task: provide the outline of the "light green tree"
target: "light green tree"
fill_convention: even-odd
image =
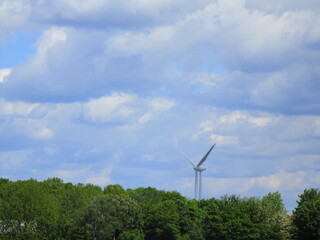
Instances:
[[[263,217],[262,226],[261,226],[264,238],[280,240],[290,239],[291,223],[286,212],[281,196],[280,192],[272,192],[274,193],[269,193],[262,198],[262,211]]]
[[[108,194],[106,195],[99,195],[94,198],[87,207],[84,212],[82,219],[82,223],[86,229],[88,239],[105,240],[116,238],[123,232],[134,230],[140,231],[142,223],[141,216],[138,204],[131,198],[126,195]]]

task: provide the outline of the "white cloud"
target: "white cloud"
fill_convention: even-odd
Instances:
[[[281,194],[287,209],[291,211],[296,207],[296,201],[298,198],[298,194],[300,194],[306,189],[319,186],[320,182],[320,178],[318,172],[310,168],[308,171],[301,171],[301,170],[290,172],[282,170],[276,171],[270,174],[251,177],[233,177],[232,175],[228,177],[218,177],[220,176],[213,177],[207,170],[203,174],[203,179],[202,184],[203,190],[202,192],[203,198],[211,198],[213,197],[218,198],[226,194],[238,194],[242,197],[248,197],[250,196],[261,197],[269,192],[279,191]],[[171,183],[169,188],[177,190],[190,197],[194,197],[194,178],[191,171],[188,171],[190,177],[186,178],[187,177],[180,178]],[[237,168],[233,167],[233,173],[237,172]]]
[[[159,112],[168,111],[176,105],[176,103],[172,100],[171,100],[164,98],[154,98],[156,99],[152,99],[149,104],[150,104],[151,110],[155,112]]]
[[[317,83],[317,77],[320,73],[320,69],[319,66],[309,65],[295,65],[295,66],[271,73],[251,90],[251,101],[258,106],[263,107],[268,107],[284,109],[288,111],[310,112],[319,109],[319,89]]]
[[[228,193],[232,193],[248,195],[255,191],[264,192],[272,192],[276,191],[285,192],[302,192],[304,189],[316,186],[320,184],[320,180],[318,176],[317,172],[312,171],[308,172],[300,171],[291,173],[283,171],[280,171],[275,173],[268,176],[264,176],[251,178],[214,178],[206,177],[204,181],[207,191],[221,195]]]
[[[55,44],[59,43],[60,42],[65,42],[67,39],[67,34],[64,28],[52,27],[44,31],[41,37],[36,44],[37,48],[39,54],[43,54],[51,48],[55,46]]]
[[[74,0],[66,0],[68,1],[64,1],[63,5],[64,4],[71,9],[73,9],[78,13],[92,13],[99,12],[100,9],[103,8],[108,5],[108,3],[107,1],[99,0],[91,0],[83,1],[79,2]],[[72,16],[68,15],[64,17],[71,18],[72,18]],[[68,13],[67,11],[64,13]],[[69,14],[71,13],[69,10]],[[73,17],[77,17],[76,15]]]
[[[96,172],[89,174],[92,176],[87,177],[86,182],[88,183],[95,184],[101,186],[105,186],[109,184],[111,184],[111,180],[109,176],[111,174],[112,170],[112,168],[110,167],[103,169],[99,172],[98,173]]]
[[[155,98],[148,101],[149,109],[144,115],[140,117],[138,121],[140,124],[144,124],[148,122],[154,118],[154,117],[158,116],[167,111],[169,111],[176,105],[175,101],[169,99],[163,98]]]
[[[5,170],[10,170],[19,169],[23,167],[24,163],[28,158],[28,157],[30,154],[31,153],[30,150],[22,150],[18,151],[0,151],[0,163],[4,171]]]
[[[0,98],[0,115],[29,115],[32,111],[34,109],[40,105],[36,103],[32,104],[24,102],[10,102]]]
[[[12,68],[2,68],[4,69],[0,69],[0,83],[6,82],[6,81],[12,70]]]
[[[301,1],[297,0],[284,0],[280,1],[276,0],[262,0],[258,1],[254,0],[246,0],[246,6],[247,6],[251,9],[258,9],[265,10],[273,12],[277,12],[307,10],[315,10],[315,9],[319,10],[320,9],[320,5],[318,1],[316,0]]]
[[[319,126],[320,116],[282,116],[279,120],[279,127],[282,127],[282,130],[277,134],[277,138],[283,140],[291,141],[300,139],[306,141],[307,138],[310,137],[312,138],[320,136],[319,131]]]
[[[219,119],[222,124],[235,124],[240,121],[245,121],[253,125],[253,127],[263,127],[265,126],[276,119],[277,118],[268,116],[262,117],[256,117],[251,115],[246,112],[242,111],[234,111],[230,113],[231,114],[221,116],[220,119]]]
[[[67,38],[67,34],[64,28],[55,27],[51,27],[51,28],[45,30],[42,34],[42,35],[36,44],[37,50],[37,52],[31,64],[35,67],[45,67],[47,62],[47,52],[54,47],[60,43],[66,42]],[[39,68],[38,71],[40,70]]]
[[[201,72],[195,76],[194,82],[204,84],[207,88],[210,87],[215,87],[219,82],[223,81],[223,75],[221,74],[213,73]]]
[[[82,169],[76,169],[74,170],[58,170],[54,172],[54,176],[55,176],[64,180],[64,181],[73,182],[77,179],[82,176],[86,173],[86,170]]]
[[[310,50],[310,43],[317,45],[319,31],[310,25],[316,26],[320,19],[315,12],[295,11],[277,12],[247,8],[246,1],[222,1],[212,2],[202,1],[201,4],[193,4],[192,8],[170,23],[162,22],[143,30],[129,27],[122,31],[106,31],[88,27],[80,30],[76,26],[64,27],[48,27],[43,33],[37,44],[37,55],[27,64],[13,70],[10,83],[6,84],[6,95],[21,98],[27,97],[29,101],[35,98],[45,101],[49,98],[77,101],[102,96],[107,92],[129,90],[135,94],[143,92],[150,94],[162,86],[170,92],[184,92],[182,98],[193,97],[195,92],[194,83],[201,84],[202,91],[196,92],[201,96],[204,92],[213,99],[212,104],[239,105],[264,107],[277,106],[279,102],[274,100],[281,96],[287,97],[286,89],[278,85],[263,92],[265,85],[269,86],[269,78],[258,73],[277,70],[309,62],[315,64],[319,63],[319,57]],[[112,9],[113,3],[83,1],[79,6],[72,2],[50,4],[45,1],[41,6],[48,6],[63,10],[63,14],[70,14],[69,21],[65,20],[67,25],[72,21],[84,21],[82,13],[87,11],[92,18],[97,17],[90,14],[103,9]],[[183,6],[184,0],[177,4],[171,1],[159,4],[139,0],[135,7],[146,11],[176,6]],[[317,99],[317,90],[307,87],[314,97],[310,99],[308,95],[301,95],[301,107],[303,107],[306,99],[312,110],[318,108],[310,104]],[[117,3],[115,10],[128,9],[136,3],[130,2]],[[233,69],[249,73],[240,79],[233,77]],[[211,71],[217,65],[222,66],[226,73],[215,74]],[[293,97],[290,101],[285,101],[280,109],[285,109],[295,101]],[[180,64],[182,74],[179,78],[175,66]],[[306,85],[310,85],[313,81],[309,78]],[[285,82],[284,87],[288,86],[291,82]],[[196,80],[189,77],[196,76]],[[253,77],[251,73],[258,74]]]
[[[130,104],[135,98],[135,96],[127,94],[121,93],[114,93],[110,96],[105,96],[98,99],[93,99],[91,100],[83,106],[85,118],[95,122],[106,122],[112,120],[121,120],[126,118],[134,113],[135,109],[129,106],[126,106],[126,104]]]
[[[180,177],[176,173],[181,167],[177,151],[181,149],[194,155],[201,154],[200,148],[217,141],[213,157],[215,161],[206,161],[207,174],[215,174],[216,178],[209,180],[211,193],[234,193],[254,195],[262,191],[300,191],[304,187],[319,185],[319,139],[320,133],[319,106],[319,15],[320,6],[311,7],[312,0],[305,2],[294,0],[231,1],[225,0],[218,1],[202,0],[193,2],[182,0],[74,1],[17,1],[1,1],[0,7],[5,13],[0,15],[2,35],[0,41],[6,38],[10,32],[21,30],[23,26],[29,25],[42,33],[36,44],[36,54],[13,68],[0,70],[0,90],[3,95],[0,101],[0,142],[14,153],[2,157],[6,175],[21,176],[21,171],[45,176],[49,172],[69,180],[104,185],[111,182],[111,168],[101,168],[101,163],[115,160],[118,165],[112,169],[125,187],[153,185],[157,186],[172,185],[162,182],[166,178],[171,183]],[[192,188],[193,180],[187,180],[182,183],[185,188]],[[30,149],[26,155],[16,153],[22,149]],[[76,163],[67,167],[66,162]]]
[[[265,126],[272,121],[273,121],[273,119],[268,117],[252,117],[254,118],[250,118],[248,121],[254,124],[254,126],[258,127],[262,127]]]
[[[39,109],[39,112],[36,112],[37,108],[33,113],[36,117],[37,115],[38,114],[43,114],[49,118],[55,120],[53,119],[58,119],[61,121],[69,122],[67,121],[77,119],[81,116],[83,109],[83,103],[79,102],[73,102],[69,103],[64,103],[46,104],[42,104],[43,109]]]
[[[28,28],[29,18],[29,17],[31,10],[30,4],[26,1],[20,0],[4,0],[0,2],[0,23],[1,21],[0,30],[0,46],[7,36],[8,35],[14,31],[18,29],[19,30],[24,30]]]
[[[295,173],[279,172],[274,174],[270,176],[257,178],[253,183],[254,184],[258,184],[258,185],[271,191],[276,191],[281,189],[286,190],[303,189],[307,187],[306,183],[304,182],[306,173],[302,171],[300,171]]]
[[[245,8],[245,1],[220,1],[216,3],[209,4],[204,8],[189,15],[183,20],[179,21],[172,25],[155,27],[147,33],[143,33],[127,32],[114,36],[108,40],[107,45],[110,52],[118,51],[120,55],[127,54],[131,55],[142,54],[149,54],[152,52],[157,52],[157,56],[165,56],[161,54],[163,48],[171,56],[176,54],[179,55],[186,51],[190,51],[191,57],[194,57],[193,52],[189,49],[202,44],[210,48],[212,53],[218,54],[224,62],[230,67],[238,69],[242,68],[246,69],[250,68],[249,64],[262,68],[272,66],[274,61],[275,56],[277,56],[277,63],[287,61],[286,55],[301,54],[296,49],[297,45],[307,41],[305,38],[306,34],[312,36],[317,34],[315,29],[309,28],[305,28],[311,22],[319,22],[320,18],[315,14],[308,12],[287,12],[280,16],[272,13],[266,13],[260,10],[251,11]],[[148,60],[153,57],[151,55]]]
[[[43,128],[42,128],[36,132],[35,131],[35,135],[34,133],[35,138],[44,139],[49,139],[53,137],[54,133],[52,129],[45,127]]]
[[[165,47],[170,47],[170,45],[174,36],[174,29],[170,26],[162,26],[154,29],[148,34],[138,33],[134,33],[128,32],[117,35],[109,39],[106,43],[106,52],[109,52],[117,54],[130,55],[140,54],[145,52],[149,52],[160,51]]]
[[[225,136],[213,134],[209,137],[211,141],[211,142],[216,143],[220,145],[236,145],[240,142],[239,141],[238,137],[234,136]]]
[[[192,140],[207,139],[210,143],[215,143],[215,142],[219,145],[223,145],[236,146],[245,139],[246,144],[252,145],[253,144],[257,144],[255,137],[256,131],[263,132],[265,132],[265,139],[269,136],[268,132],[270,128],[272,129],[279,124],[279,117],[268,113],[253,111],[239,111],[226,111],[223,109],[219,109],[215,108],[203,113],[206,120],[200,122],[194,132],[192,136]]]

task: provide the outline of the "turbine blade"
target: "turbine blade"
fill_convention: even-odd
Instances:
[[[211,151],[214,147],[216,144],[214,144],[205,155],[199,162],[196,166],[196,167],[200,167],[204,162],[207,158]]]
[[[181,151],[181,154],[190,162],[193,167],[195,166],[187,155]]]

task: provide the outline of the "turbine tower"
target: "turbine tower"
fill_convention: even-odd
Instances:
[[[195,172],[195,199],[199,200],[201,199],[202,187],[202,178],[201,173],[205,170],[207,169],[199,167],[204,163],[210,153],[216,144],[214,144],[204,156],[198,163],[196,166],[185,153],[181,152],[187,159],[191,164],[192,165]]]

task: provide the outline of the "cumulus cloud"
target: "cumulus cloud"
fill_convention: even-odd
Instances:
[[[250,68],[257,70],[267,70],[284,66],[288,61],[287,57],[293,54],[300,56],[299,49],[303,50],[303,42],[307,42],[311,38],[305,39],[305,35],[317,35],[317,30],[312,28],[304,29],[311,22],[317,22],[320,20],[317,15],[309,12],[288,12],[278,16],[276,14],[268,13],[259,10],[251,11],[245,8],[245,1],[219,1],[216,3],[211,3],[189,15],[184,19],[177,22],[171,25],[155,27],[147,33],[124,32],[111,38],[108,42],[108,46],[111,50],[132,55],[137,54],[149,55],[162,49],[170,50],[169,56],[176,55],[174,56],[182,55],[187,49],[193,58],[194,55],[190,48],[194,49],[197,45],[201,54],[201,44],[211,51],[205,54],[213,59],[218,55],[227,67],[238,70],[251,71]],[[293,62],[299,60],[297,57],[292,57]],[[296,49],[298,44],[300,48]],[[203,60],[206,57],[202,55]]]
[[[39,67],[45,67],[46,60],[48,52],[49,51],[57,45],[62,42],[62,43],[66,41],[67,39],[67,34],[63,28],[56,28],[54,27],[44,31],[41,37],[38,41],[36,45],[37,49],[37,53],[35,58],[33,59],[33,63],[35,66],[40,65]]]
[[[50,27],[44,30],[36,45],[37,49],[36,54],[27,64],[13,69],[8,79],[1,87],[8,98],[32,101],[50,101],[54,99],[74,101],[100,97],[108,93],[119,90],[148,95],[165,94],[186,99],[191,96],[199,101],[212,102],[218,106],[230,107],[276,109],[282,112],[291,110],[292,112],[313,111],[319,108],[316,104],[318,93],[316,78],[318,70],[314,67],[319,61],[319,55],[310,52],[310,48],[317,45],[320,40],[318,30],[312,26],[316,26],[320,19],[315,12],[302,10],[277,12],[267,11],[258,8],[254,10],[248,8],[245,1],[220,1],[208,3],[204,1],[191,11],[185,12],[171,23],[161,22],[145,30],[131,29],[111,32],[92,28],[83,29],[69,28],[60,26]],[[77,7],[71,0],[64,3],[49,4],[45,2],[39,5],[44,8],[48,4],[57,8],[66,5],[68,10],[62,12],[75,22],[83,14],[92,13],[110,7],[111,2],[95,2],[85,1]],[[141,1],[136,6],[150,12],[150,8],[159,10],[166,5],[171,6],[176,4],[170,1],[161,4],[157,4]],[[131,8],[132,2],[122,3],[115,9]],[[221,74],[209,73],[221,68],[226,70]],[[312,64],[307,68],[303,65]]]
[[[293,191],[298,192],[316,185],[319,184],[319,178],[315,172],[308,173],[303,171],[293,172],[292,173],[283,171],[279,171],[271,175],[252,178],[206,178],[206,187],[210,192],[214,192],[214,195],[219,195],[235,193],[238,194],[250,194],[257,191],[261,193],[273,192],[277,191],[282,192],[291,192]]]
[[[35,108],[39,106],[39,104],[35,103],[36,104],[31,104],[23,102],[11,102],[0,98],[0,116],[3,115],[8,115],[6,116],[15,115],[29,115]]]
[[[36,31],[40,36],[34,43],[35,53],[29,57],[22,56],[26,61],[9,66],[0,66],[0,140],[2,144],[0,160],[6,168],[0,173],[4,176],[40,177],[57,176],[71,182],[88,182],[101,185],[118,182],[126,187],[151,186],[186,191],[188,196],[192,196],[192,173],[179,154],[180,149],[200,158],[214,142],[218,143],[206,165],[206,180],[209,185],[208,196],[225,192],[255,194],[280,189],[288,200],[291,193],[297,195],[302,188],[319,185],[319,139],[320,132],[319,107],[319,49],[320,43],[319,20],[320,4],[315,0],[304,2],[296,0],[269,0],[253,1],[201,0],[194,2],[183,0],[73,1],[35,1],[5,0],[0,3],[1,36],[0,43],[10,40],[10,34],[18,32],[17,38],[28,32]]]
[[[141,124],[143,124],[149,121],[156,116],[166,111],[168,111],[175,106],[175,102],[171,100],[163,98],[157,98],[149,101],[148,106],[149,104],[149,110],[144,115],[139,118],[138,122]]]
[[[239,121],[245,121],[252,124],[254,128],[255,127],[261,127],[265,126],[269,123],[274,120],[273,118],[269,116],[265,116],[257,117],[251,115],[245,112],[238,111],[234,111],[229,114],[221,116],[219,120],[222,124],[234,124],[238,122]]]
[[[319,185],[320,179],[316,171],[306,172],[302,171],[292,172],[287,172],[282,170],[266,176],[236,178],[232,177],[222,178],[204,175],[203,182],[203,191],[207,197],[217,197],[217,198],[226,194],[238,194],[242,196],[253,196],[261,197],[269,192],[274,192],[279,191],[282,195],[286,208],[290,211],[292,211],[296,205],[295,202],[298,198],[298,195],[305,189]],[[188,195],[192,195],[194,191],[193,178],[185,178],[175,182],[175,187],[181,190],[181,192],[188,193]]]
[[[318,84],[319,66],[309,65],[311,66],[303,66],[299,65],[292,68],[288,68],[282,71],[272,73],[262,82],[257,85],[251,92],[252,100],[257,106],[268,107],[279,109],[283,109],[283,111],[294,112],[304,112],[308,113],[312,112],[319,111],[319,96],[320,90]]]
[[[47,0],[44,1],[32,3],[33,9],[32,21],[48,22],[49,24],[64,25],[81,28],[86,27],[107,28],[111,29],[116,28],[145,28],[164,22],[171,22],[183,15],[193,11],[194,8],[200,7],[206,4],[209,0],[203,0],[192,3],[185,0],[167,0],[158,2],[158,1],[145,0],[113,1],[90,1],[90,0],[78,2],[72,0],[53,2]],[[49,7],[50,7],[51,11],[43,11]]]
[[[84,104],[84,116],[90,120],[97,122],[104,122],[109,121],[114,119],[118,119],[122,120],[134,113],[135,109],[125,105],[131,103],[135,97],[129,94],[125,94],[113,93],[112,95],[90,100],[88,103]]]
[[[5,97],[12,99],[22,99],[34,102],[51,102],[60,99],[60,102],[74,100],[88,99],[88,95],[92,97],[92,91],[99,93],[106,90],[102,80],[103,76],[95,69],[96,64],[93,58],[99,50],[102,40],[96,35],[102,35],[98,32],[90,33],[81,33],[60,27],[50,27],[44,31],[36,44],[36,54],[29,58],[29,63],[13,68],[5,83],[1,84],[3,88]]]
[[[31,10],[31,8],[27,1],[19,0],[9,1],[5,0],[0,2],[0,22],[2,23],[0,27],[0,46],[2,45],[8,35],[17,30],[23,30],[23,28],[28,28],[28,25],[29,21],[28,21]]]

